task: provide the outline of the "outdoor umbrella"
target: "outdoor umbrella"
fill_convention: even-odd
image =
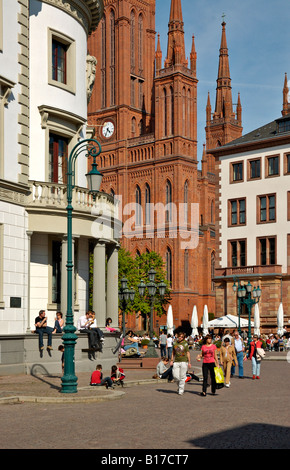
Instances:
[[[277,318],[277,322],[278,330],[277,332],[279,336],[282,336],[284,331],[284,317],[283,306],[281,302],[278,309]]]
[[[191,327],[192,329],[191,336],[194,337],[198,335],[198,320],[197,309],[195,305],[193,308],[193,309],[191,321]]]
[[[173,316],[172,307],[170,303],[167,314],[167,333],[173,335],[173,326],[174,328],[173,321]]]
[[[207,305],[204,306],[203,321],[203,336],[205,336],[209,333],[208,330],[208,326],[209,322],[208,317],[208,310]]]
[[[228,314],[210,321],[208,323],[208,327],[211,328],[226,328],[233,329],[238,327],[239,323],[239,317],[234,315]],[[243,318],[240,318],[240,327],[243,328],[247,328],[249,324],[248,325],[248,320]],[[251,326],[255,326],[253,322],[251,322]],[[201,326],[203,327],[203,323]]]
[[[257,303],[255,304],[254,315],[254,334],[259,336],[260,334],[260,322],[259,307]]]

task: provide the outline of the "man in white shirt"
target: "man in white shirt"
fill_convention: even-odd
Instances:
[[[232,344],[235,348],[238,362],[239,374],[239,378],[244,378],[243,371],[243,367],[244,353],[245,349],[243,340],[239,334],[238,330],[235,330],[233,334]],[[232,366],[231,371],[231,375],[235,375],[235,366]]]

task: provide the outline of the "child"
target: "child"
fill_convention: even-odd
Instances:
[[[111,378],[114,384],[121,385],[122,387],[124,386],[123,382],[125,377],[124,370],[121,368],[119,368],[115,365],[113,365],[111,371]]]
[[[61,344],[58,348],[59,351],[62,352],[61,358],[62,372],[64,371],[64,346],[62,345]]]
[[[92,386],[100,386],[105,385],[108,390],[108,388],[112,389],[114,388],[112,379],[110,377],[106,377],[103,379],[102,369],[102,365],[100,364],[98,364],[95,371],[92,374],[90,384]]]

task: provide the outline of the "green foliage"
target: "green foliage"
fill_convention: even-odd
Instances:
[[[164,308],[170,299],[170,292],[166,278],[166,272],[164,268],[164,263],[160,255],[155,252],[145,253],[140,256],[138,256],[134,259],[130,253],[122,248],[119,251],[119,289],[121,286],[121,278],[126,277],[128,281],[128,287],[135,289],[135,298],[133,303],[129,303],[126,310],[127,313],[140,312],[146,316],[150,315],[150,300],[146,289],[143,299],[139,294],[138,287],[142,279],[147,285],[148,281],[148,270],[153,267],[156,272],[156,284],[164,281],[167,285],[166,293],[163,299],[161,298],[157,288],[154,305],[154,309],[160,317],[164,312]]]

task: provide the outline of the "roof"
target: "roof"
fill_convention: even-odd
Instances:
[[[234,150],[239,148],[245,145],[248,146],[252,144],[262,144],[267,141],[267,143],[273,139],[290,138],[290,114],[286,115],[286,116],[279,118],[246,134],[239,138],[227,143],[223,146],[207,151],[210,153],[221,152],[226,151],[227,154],[230,149]],[[289,126],[287,126],[287,130],[281,130],[282,125],[289,122]]]

